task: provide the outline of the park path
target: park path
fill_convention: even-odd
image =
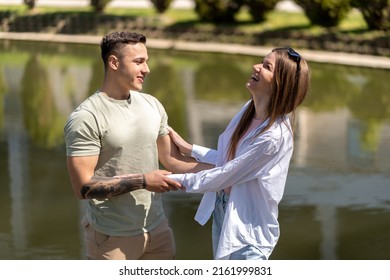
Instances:
[[[261,56],[268,54],[273,47],[252,46],[248,45],[199,42],[157,39],[149,38],[147,44],[149,48],[160,49],[169,49],[189,51],[202,51],[220,53],[225,53]],[[331,63],[344,65],[370,67],[375,68],[390,69],[390,57],[386,57],[367,55],[349,53],[320,51],[314,50],[300,50],[300,52],[307,60],[322,63]],[[20,40],[31,41],[37,41],[71,43],[99,44],[102,36],[88,35],[76,35],[54,34],[47,33],[19,32],[15,33],[9,32],[0,32],[0,39]]]

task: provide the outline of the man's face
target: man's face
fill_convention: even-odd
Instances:
[[[119,75],[118,80],[122,87],[127,88],[125,89],[140,91],[143,85],[145,76],[150,72],[147,62],[148,62],[148,55],[146,46],[142,43],[138,43],[134,45],[129,44],[124,48],[122,50],[121,55],[118,56],[118,68],[117,75]]]

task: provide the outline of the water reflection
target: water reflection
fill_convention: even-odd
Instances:
[[[312,93],[298,113],[295,151],[287,183],[286,193],[280,209],[281,238],[272,259],[390,259],[389,223],[390,213],[390,146],[390,98],[389,70],[312,63]],[[83,212],[83,204],[74,199],[66,169],[63,135],[63,126],[70,112],[99,86],[103,76],[99,52],[97,46],[0,41],[0,183],[3,187],[0,191],[0,259],[82,259],[84,248],[79,222]],[[251,73],[251,66],[262,59],[246,56],[149,50],[151,74],[146,80],[145,91],[154,94],[166,107],[170,124],[185,137],[198,144],[215,147],[218,136],[231,118],[249,97],[244,85]],[[177,192],[164,195],[165,208],[174,230],[178,249],[177,259],[211,259],[210,223],[201,228],[193,219],[200,197]]]

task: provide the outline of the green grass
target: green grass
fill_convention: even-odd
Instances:
[[[354,10],[349,13],[345,19],[341,21],[338,27],[340,31],[343,31],[366,30],[368,29],[367,25],[361,13],[355,10]]]
[[[312,25],[303,12],[290,12],[275,10],[268,13],[264,22],[259,23],[253,22],[247,10],[243,8],[236,16],[236,22],[227,24],[217,24],[201,22],[193,9],[168,9],[164,14],[160,15],[152,8],[107,8],[103,13],[110,18],[114,19],[117,17],[129,23],[128,19],[138,18],[133,23],[123,28],[137,28],[141,32],[153,32],[153,36],[157,38],[173,38],[186,40],[193,39],[203,41],[213,40],[226,43],[255,44],[289,44],[297,47],[318,49],[329,48],[334,51],[361,52],[361,51],[388,56],[390,53],[386,46],[389,32],[381,31],[370,31],[367,26],[360,12],[353,9],[348,15],[337,27],[327,28]],[[84,20],[95,17],[91,7],[68,7],[64,8],[58,7],[38,7],[32,11],[28,11],[24,5],[14,6],[0,6],[0,14],[7,11],[19,15],[44,15],[49,13],[66,15],[71,14],[80,14]],[[86,30],[86,32],[103,34],[110,31],[103,23],[95,29]],[[363,40],[370,50],[361,50]],[[118,25],[120,29],[122,25]]]
[[[291,29],[297,29],[309,31],[318,32],[319,28],[315,26],[311,26],[309,21],[303,13],[296,12],[272,11],[268,13],[266,21],[261,23],[256,23],[252,22],[249,14],[244,8],[236,15],[236,23],[232,24],[236,29],[248,32],[254,31],[258,32],[270,30]],[[178,24],[185,25],[191,25],[202,28],[210,26],[210,23],[204,23],[200,22],[196,12],[190,9],[169,9],[162,15],[158,15],[154,9],[130,8],[107,8],[104,14],[116,16],[149,17],[159,19],[159,24],[166,25]],[[12,6],[8,6],[0,5],[0,11],[12,11],[19,15],[51,13],[93,12],[90,7],[37,7],[32,11],[28,11],[24,5]],[[336,30],[344,31],[368,30],[361,13],[354,10],[349,13],[347,18],[342,21],[338,27],[334,28]]]

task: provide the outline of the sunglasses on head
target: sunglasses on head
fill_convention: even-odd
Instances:
[[[288,49],[287,47],[287,52],[290,58],[296,62],[297,64],[297,71],[301,70],[300,69],[300,67],[301,55],[298,53],[293,49],[289,47]]]
[[[294,85],[294,92],[298,91],[297,90],[297,87],[300,76],[300,67],[301,55],[294,50],[294,49],[290,47],[285,47],[287,48],[277,48],[274,50],[286,50],[289,57],[291,59],[295,62],[297,63],[296,73],[295,74],[295,78],[297,82]]]
[[[280,48],[276,48],[273,50],[283,50],[287,51],[288,56],[295,62],[297,63],[297,73],[300,69],[300,67],[301,55],[292,48],[290,47],[284,47]]]

